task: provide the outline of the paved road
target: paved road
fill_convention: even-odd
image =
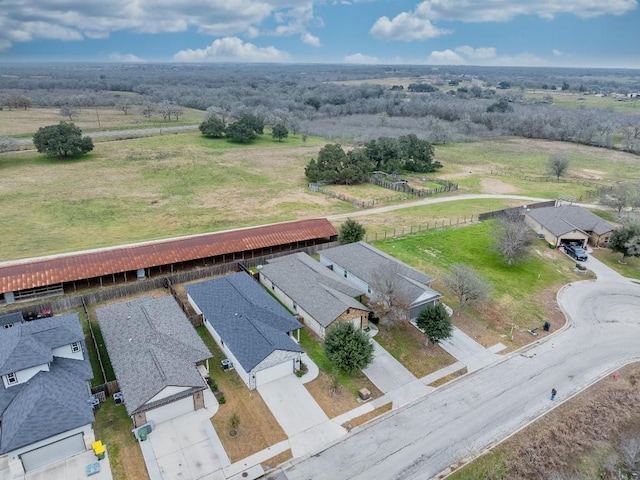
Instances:
[[[173,126],[154,128],[134,129],[111,131],[101,131],[88,133],[84,135],[92,138],[111,137],[115,137],[131,135],[141,136],[154,135],[161,135],[166,132],[166,133],[186,130],[198,129],[198,125],[184,125],[180,126]],[[31,144],[32,142],[32,138],[26,139],[16,139],[17,143],[22,145]]]
[[[590,257],[587,265],[601,275],[603,280],[579,282],[565,287],[558,295],[558,301],[570,320],[563,330],[536,344],[507,356],[505,360],[464,377],[361,429],[316,455],[295,462],[285,472],[288,480],[339,479],[428,479],[460,460],[474,455],[542,415],[559,402],[580,391],[621,365],[640,358],[640,287],[611,271],[595,259]],[[552,387],[558,389],[558,398],[552,403],[548,398]]]

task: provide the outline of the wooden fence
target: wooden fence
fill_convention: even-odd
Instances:
[[[605,188],[612,188],[608,185],[588,180],[569,178],[562,177],[558,178],[549,176],[535,176],[523,175],[503,170],[491,170],[490,173],[492,175],[510,177],[526,181],[533,182],[562,183],[577,184],[597,189],[598,190]]]
[[[391,181],[386,178],[383,178],[374,176],[369,179],[369,183],[392,190],[401,192],[418,197],[423,197],[451,191],[456,191],[458,188],[458,184],[450,182],[446,180],[434,178],[426,178],[425,181],[429,181],[441,184],[441,187],[430,189],[426,189],[411,187],[406,181]]]
[[[435,229],[450,227],[454,226],[467,225],[478,221],[478,216],[472,216],[468,217],[462,217],[437,220],[423,224],[405,226],[388,230],[385,229],[383,232],[375,232],[372,234],[366,235],[365,241],[370,242],[388,238],[395,238],[403,236]]]
[[[483,213],[478,216],[478,220],[482,221],[493,218],[507,216],[513,214],[520,214],[524,213],[523,207],[512,207],[494,211]],[[540,202],[526,205],[527,209],[533,209],[547,207],[551,207],[556,206],[557,202],[554,200],[550,200],[552,201]]]

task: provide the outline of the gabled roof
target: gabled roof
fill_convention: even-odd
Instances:
[[[242,272],[186,286],[186,291],[219,335],[224,343],[232,352],[245,371],[249,372],[272,353],[278,350],[297,352],[303,352],[300,346],[288,336],[288,332],[301,328],[301,324],[247,273]]]
[[[328,326],[349,308],[353,308],[368,311],[369,309],[353,298],[367,293],[353,285],[303,252],[271,259],[268,264],[263,266],[259,272],[271,281],[291,299],[324,327]]]
[[[57,255],[36,259],[29,259],[0,263],[0,293],[51,285],[158,266],[217,256],[237,252],[241,252],[318,239],[328,239],[337,236],[337,232],[327,219],[309,219],[215,233],[203,234],[108,248],[99,249],[78,253]]]
[[[26,383],[5,388],[0,382],[0,417],[2,421],[0,432],[0,455],[19,448],[94,422],[93,410],[89,400],[90,395],[87,383],[93,376],[88,356],[84,360],[56,357],[52,357],[49,361],[49,371],[40,371]],[[82,331],[77,314],[41,319],[0,330],[0,338],[6,333],[19,330],[21,339],[31,331],[42,337],[49,331],[54,339],[51,343],[56,344],[70,332],[72,338],[82,342]],[[36,355],[24,354],[20,358],[40,361]],[[65,329],[64,335],[59,335],[58,329]],[[34,339],[35,343],[45,348],[43,343]],[[11,355],[21,355],[14,348]],[[0,346],[0,353],[5,354],[4,350]],[[28,343],[20,343],[29,347]]]
[[[77,313],[68,315],[57,316],[16,324],[11,328],[0,330],[0,376],[9,373],[51,362],[53,358],[52,349],[84,340],[84,336]]]
[[[433,281],[432,277],[409,266],[366,243],[361,241],[323,250],[319,252],[321,256],[351,273],[369,285],[372,289],[375,298],[376,283],[381,276],[392,275],[395,283],[398,298],[404,303],[409,306],[419,301],[423,302],[429,299],[441,298],[441,294],[426,286]]]
[[[14,312],[0,315],[0,326],[2,326],[10,324],[15,324],[23,322],[23,319],[22,312],[18,311],[19,312]]]
[[[532,209],[525,213],[530,217],[549,231],[556,236],[561,236],[574,230],[581,230],[584,232],[600,235],[611,232],[616,228],[612,225],[590,211],[578,206],[570,205],[562,205],[564,206],[547,207]]]
[[[129,415],[152,408],[145,404],[165,388],[171,386],[185,387],[187,393],[193,389],[203,390],[206,386],[196,367],[196,363],[211,357],[212,355],[171,295],[157,299],[148,297],[106,306],[96,309],[98,321],[119,386],[124,396],[126,408]]]

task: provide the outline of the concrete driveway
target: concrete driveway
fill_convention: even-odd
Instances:
[[[150,480],[171,480],[175,479],[192,480],[200,479],[215,480],[222,480],[226,478],[221,468],[228,467],[231,463],[210,421],[217,410],[217,403],[210,390],[205,390],[205,403],[207,407],[156,425],[155,429],[148,435],[148,440],[140,443]]]
[[[392,401],[395,408],[405,405],[416,399],[426,395],[433,388],[426,387],[424,383],[419,380],[388,352],[375,341],[372,338],[372,343],[374,347],[374,358],[372,363],[363,372],[385,395],[389,399]]]
[[[640,336],[640,287],[610,271],[596,260],[592,264],[601,276],[597,281],[576,282],[562,289],[558,295],[558,302],[569,319],[569,326],[532,345],[507,355],[504,359],[438,389],[431,394],[394,413],[355,431],[318,454],[293,463],[286,471],[288,480],[339,479],[431,479],[453,464],[475,455],[548,412],[553,407],[626,363],[640,359],[638,340]],[[559,391],[554,403],[548,398],[552,387]]]
[[[439,342],[440,346],[451,355],[466,366],[469,372],[473,372],[499,360],[503,356],[493,353],[484,347],[456,327],[453,327],[451,338]]]
[[[278,422],[282,427],[289,439],[293,455],[297,457],[312,452],[345,434],[345,429],[331,421],[304,386],[302,380],[294,375],[289,375],[282,378],[258,387],[258,391]]]

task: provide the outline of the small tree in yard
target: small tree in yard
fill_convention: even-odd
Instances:
[[[240,121],[238,121],[229,125],[226,130],[226,136],[230,141],[240,143],[249,143],[257,138],[257,135],[253,128],[244,123]]]
[[[278,123],[272,127],[272,137],[277,140],[280,141],[288,137],[289,132],[285,125],[281,123]]]
[[[498,223],[494,234],[498,250],[508,265],[512,265],[526,254],[528,248],[531,244],[533,240],[533,232],[520,215],[513,215],[502,218]]]
[[[402,299],[400,283],[403,281],[398,266],[395,264],[386,268],[380,268],[374,274],[374,278],[371,284],[372,290],[372,301],[370,305],[376,317],[380,318],[380,322],[388,331],[393,326],[409,320],[409,305]]]
[[[450,288],[459,301],[458,311],[460,311],[469,303],[481,304],[490,298],[491,289],[486,280],[482,278],[477,271],[470,267],[462,264],[454,264],[449,272],[444,278],[445,285]]]
[[[547,169],[548,173],[556,177],[557,180],[567,172],[570,162],[568,158],[564,156],[560,155],[551,155],[548,160]]]
[[[622,259],[618,261],[621,263],[625,263],[625,258],[631,256],[640,257],[640,223],[630,222],[625,225],[615,230],[609,240],[609,246],[613,252],[622,253]]]
[[[60,122],[60,124],[43,127],[39,128],[33,138],[33,142],[38,152],[59,158],[60,159],[80,156],[92,150],[93,150],[93,143],[90,137],[83,137],[81,129],[77,127],[72,123]]]
[[[72,119],[77,116],[78,112],[75,106],[68,104],[66,104],[61,106],[59,112],[61,116],[69,118],[69,122],[70,121],[74,120]]]
[[[239,427],[240,423],[240,418],[236,411],[235,411],[229,419],[230,435],[234,437],[237,433],[237,428]]]
[[[429,305],[421,311],[416,321],[416,325],[420,328],[427,337],[429,342],[436,345],[439,341],[452,337],[453,326],[450,317],[443,304],[440,303],[436,305]]]
[[[341,322],[329,329],[325,337],[324,346],[324,350],[330,362],[337,368],[351,375],[362,369],[366,368],[373,361],[373,345],[367,333],[357,328],[350,322]]]
[[[599,200],[601,204],[614,209],[620,214],[624,210],[628,208],[634,209],[640,206],[640,185],[629,183],[618,183],[611,187],[606,187],[600,190]]]
[[[365,227],[356,221],[350,218],[349,218],[340,226],[339,233],[339,241],[345,244],[350,243],[354,243],[363,240],[365,235],[366,231]]]

